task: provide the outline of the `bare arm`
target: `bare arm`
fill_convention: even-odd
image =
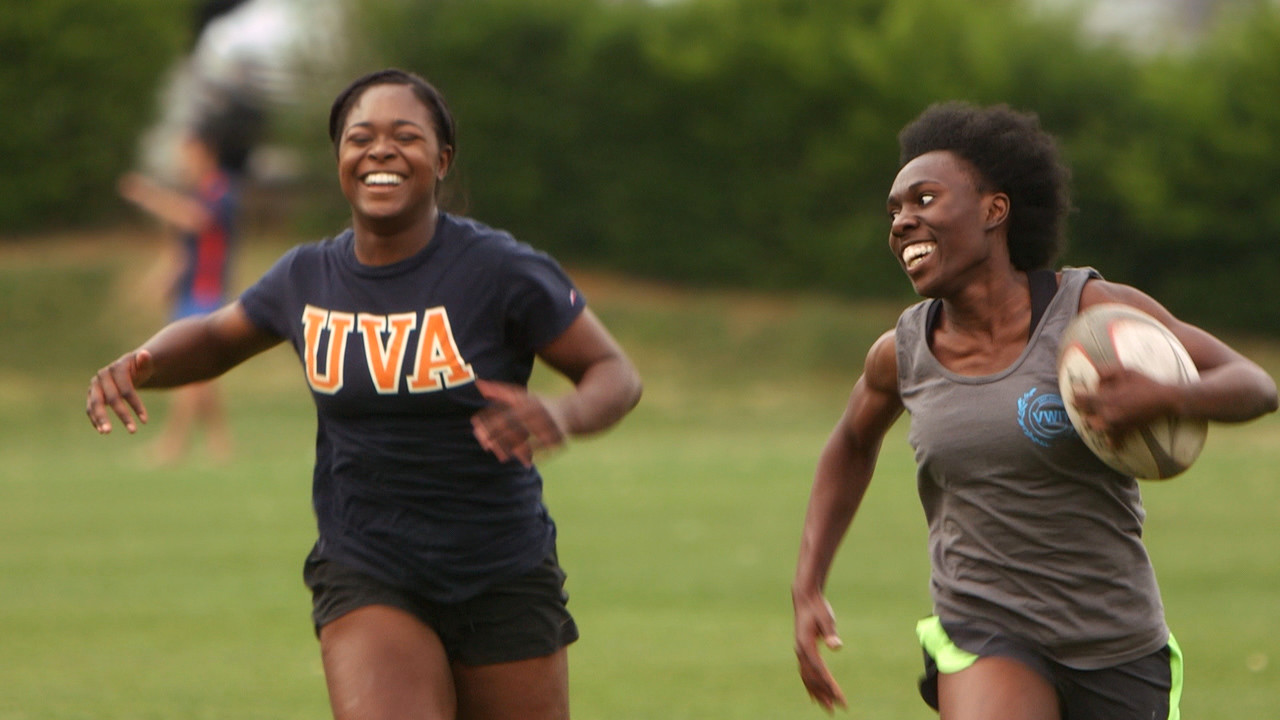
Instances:
[[[210,223],[210,216],[204,205],[191,196],[159,184],[140,174],[130,173],[121,177],[117,186],[122,197],[154,216],[186,232],[196,232]]]
[[[86,411],[95,429],[104,434],[113,430],[108,408],[121,420],[130,433],[137,431],[135,419],[144,423],[148,420],[146,410],[137,389],[173,387],[216,377],[254,355],[279,343],[281,339],[254,326],[238,301],[208,315],[180,320],[165,327],[140,347],[99,370],[90,382]]]
[[[638,403],[641,392],[641,381],[637,370],[601,322],[588,308],[558,337],[538,352],[539,357],[575,384],[572,391],[557,398],[542,398],[518,386],[477,379],[477,387],[493,403],[472,418],[476,434],[482,445],[504,461],[513,457],[530,464],[534,450],[560,446],[568,436],[590,435],[613,426]]]
[[[903,406],[897,388],[896,344],[891,330],[881,336],[869,351],[863,375],[855,384],[845,411],[820,454],[804,523],[796,572],[792,590],[795,615],[796,650],[802,679],[811,697],[829,712],[836,705],[845,706],[843,694],[821,657],[818,646],[820,640],[833,649],[841,646],[832,612],[824,596],[825,583],[837,549],[856,513],[872,477],[884,436],[902,412]]]
[[[1081,302],[1081,310],[1099,303],[1118,302],[1135,307],[1151,315],[1168,327],[1186,348],[1200,374],[1199,382],[1183,385],[1164,385],[1133,371],[1114,370],[1102,372],[1096,393],[1077,395],[1077,401],[1087,420],[1108,433],[1119,434],[1158,417],[1171,415],[1230,423],[1248,421],[1277,410],[1277,389],[1275,381],[1259,366],[1208,332],[1178,319],[1151,297],[1130,286],[1095,280],[1086,284]]]

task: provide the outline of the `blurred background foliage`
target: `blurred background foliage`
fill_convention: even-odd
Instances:
[[[349,0],[333,63],[302,78],[296,101],[275,120],[275,141],[305,154],[290,221],[301,236],[331,232],[345,222],[345,205],[337,190],[324,128],[328,101],[355,74],[389,64],[418,71],[443,89],[459,121],[459,150],[450,190],[452,208],[506,229],[568,263],[699,285],[808,290],[849,296],[906,299],[911,291],[885,247],[884,197],[897,167],[896,131],[931,102],[956,98],[1034,110],[1059,138],[1076,180],[1065,264],[1086,264],[1150,292],[1183,317],[1217,328],[1277,333],[1280,321],[1280,194],[1275,191],[1280,153],[1280,10],[1269,0],[1228,2],[1196,41],[1143,49],[1084,30],[1083,9],[1069,2],[907,0]],[[114,179],[134,161],[139,132],[153,116],[155,83],[187,40],[186,9],[158,0],[43,0],[7,8],[0,18],[0,41],[7,57],[0,76],[0,149],[8,165],[0,180],[0,231],[11,236],[116,221],[126,214],[114,194]]]
[[[0,232],[8,234],[95,223],[120,215],[121,207],[114,190],[115,179],[134,159],[139,131],[154,118],[154,90],[171,62],[188,41],[188,10],[180,4],[161,0],[42,0],[30,3],[6,2],[0,14],[0,160]]]

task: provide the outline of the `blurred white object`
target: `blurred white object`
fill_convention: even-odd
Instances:
[[[246,136],[256,156],[262,128],[274,108],[295,101],[301,69],[337,59],[345,53],[340,37],[340,0],[247,0],[205,24],[191,51],[171,68],[159,95],[159,119],[141,138],[138,163],[145,172],[162,179],[173,179],[174,151],[182,135],[212,115],[239,113],[244,119]],[[282,148],[272,151],[278,162],[265,163],[278,168]],[[249,164],[250,171],[264,164],[251,156]]]

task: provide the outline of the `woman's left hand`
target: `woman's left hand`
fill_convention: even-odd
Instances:
[[[534,454],[562,446],[567,434],[565,420],[559,416],[555,405],[515,384],[477,379],[474,383],[483,396],[490,401],[490,405],[472,416],[473,432],[481,445],[504,463],[515,458],[527,467],[532,465]]]
[[[1098,384],[1093,392],[1078,391],[1074,399],[1078,409],[1090,427],[1107,435],[1115,441],[1158,417],[1173,414],[1174,399],[1178,390],[1174,387],[1159,382],[1135,370],[1119,367],[1108,367],[1100,370]]]

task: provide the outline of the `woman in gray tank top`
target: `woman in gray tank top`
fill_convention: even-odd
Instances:
[[[1136,480],[1110,469],[1088,450],[1065,419],[1054,365],[1065,324],[1080,310],[1104,302],[1126,303],[1159,319],[1183,342],[1201,374],[1198,383],[1168,386],[1131,371],[1103,371],[1098,392],[1076,398],[1089,424],[1114,437],[1158,417],[1173,415],[1223,422],[1245,422],[1277,409],[1276,383],[1263,369],[1206,331],[1179,320],[1152,298],[1133,287],[1105,281],[1091,268],[1054,271],[1068,199],[1068,172],[1035,115],[1000,106],[984,108],[949,102],[931,107],[899,133],[902,166],[888,194],[889,246],[923,301],[911,307],[871,347],[848,404],[820,455],[806,517],[793,589],[796,641],[801,676],[812,698],[828,711],[846,700],[820,655],[820,645],[840,647],[834,617],[823,590],[833,558],[870,482],[884,435],[905,409],[909,415],[920,497],[928,521],[933,614],[916,628],[927,658],[921,694],[949,720],[1177,718],[1182,656],[1166,625],[1153,568],[1140,538],[1144,512]]]

